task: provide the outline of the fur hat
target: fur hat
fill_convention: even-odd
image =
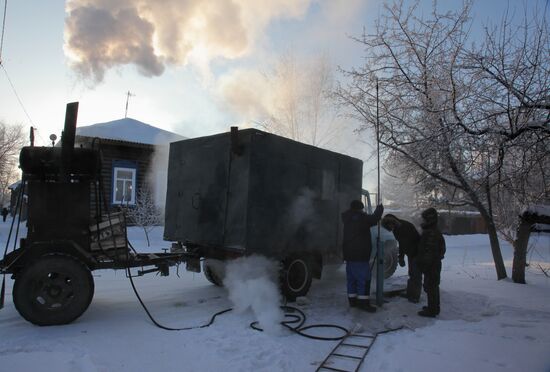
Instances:
[[[391,214],[387,214],[382,218],[381,223],[382,227],[390,231],[394,228],[399,225],[399,221],[397,217]]]
[[[438,220],[438,214],[435,208],[428,208],[428,209],[424,210],[421,215],[423,219],[427,225],[437,224]]]
[[[359,200],[353,200],[350,204],[350,209],[355,210],[363,210],[364,208],[364,204]]]

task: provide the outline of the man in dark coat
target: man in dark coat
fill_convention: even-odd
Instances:
[[[416,260],[420,236],[414,225],[408,221],[398,218],[391,214],[386,214],[381,222],[382,226],[393,233],[395,238],[399,244],[399,266],[405,267],[405,255],[407,256],[408,266],[408,273],[409,277],[407,284],[406,296],[409,301],[418,304],[421,293],[422,285],[422,274],[419,269]]]
[[[440,306],[439,289],[441,269],[441,262],[444,257],[446,250],[445,240],[437,225],[438,221],[438,216],[437,211],[433,208],[429,208],[422,212],[422,232],[418,248],[418,254],[417,259],[418,265],[424,275],[424,289],[427,295],[428,305],[418,312],[419,316],[432,317],[437,316],[440,312]]]
[[[9,213],[8,209],[5,207],[3,207],[1,213],[3,218],[3,222],[7,221],[6,220],[6,218]]]
[[[343,241],[343,258],[346,263],[347,289],[349,303],[351,307],[356,307],[369,312],[375,312],[376,308],[371,305],[369,300],[371,275],[369,263],[372,249],[370,227],[376,225],[382,216],[383,210],[383,205],[378,205],[372,216],[364,212],[364,204],[358,200],[353,200],[350,205],[350,209],[342,214],[342,220],[344,224]]]

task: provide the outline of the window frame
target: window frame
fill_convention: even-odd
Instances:
[[[114,161],[112,168],[112,176],[111,199],[111,205],[136,205],[137,185],[137,165],[134,163],[126,161]],[[117,191],[117,182],[119,179],[117,176],[119,171],[128,171],[132,173],[131,184],[132,188],[131,191],[130,200],[127,201],[121,200],[120,201],[116,199]],[[123,200],[125,195],[123,190]],[[126,181],[129,179],[121,179]]]

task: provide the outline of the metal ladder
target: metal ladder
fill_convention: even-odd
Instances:
[[[358,372],[363,362],[366,358],[368,353],[379,335],[403,329],[403,325],[399,327],[378,332],[373,335],[354,333],[348,333],[332,350],[327,356],[316,370],[316,372],[325,371],[350,372]]]
[[[378,335],[354,334],[350,333],[343,338],[333,349],[327,356],[316,370],[316,372],[325,371],[352,372],[358,372],[370,349],[374,343]]]

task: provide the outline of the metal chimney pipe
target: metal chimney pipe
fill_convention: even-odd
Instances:
[[[242,148],[239,143],[238,127],[232,125],[231,130],[231,150],[233,154],[237,155],[241,155],[242,153]]]
[[[73,156],[75,140],[78,109],[79,102],[67,103],[64,128],[61,140],[61,168],[60,177],[68,179],[71,166],[71,161]]]

